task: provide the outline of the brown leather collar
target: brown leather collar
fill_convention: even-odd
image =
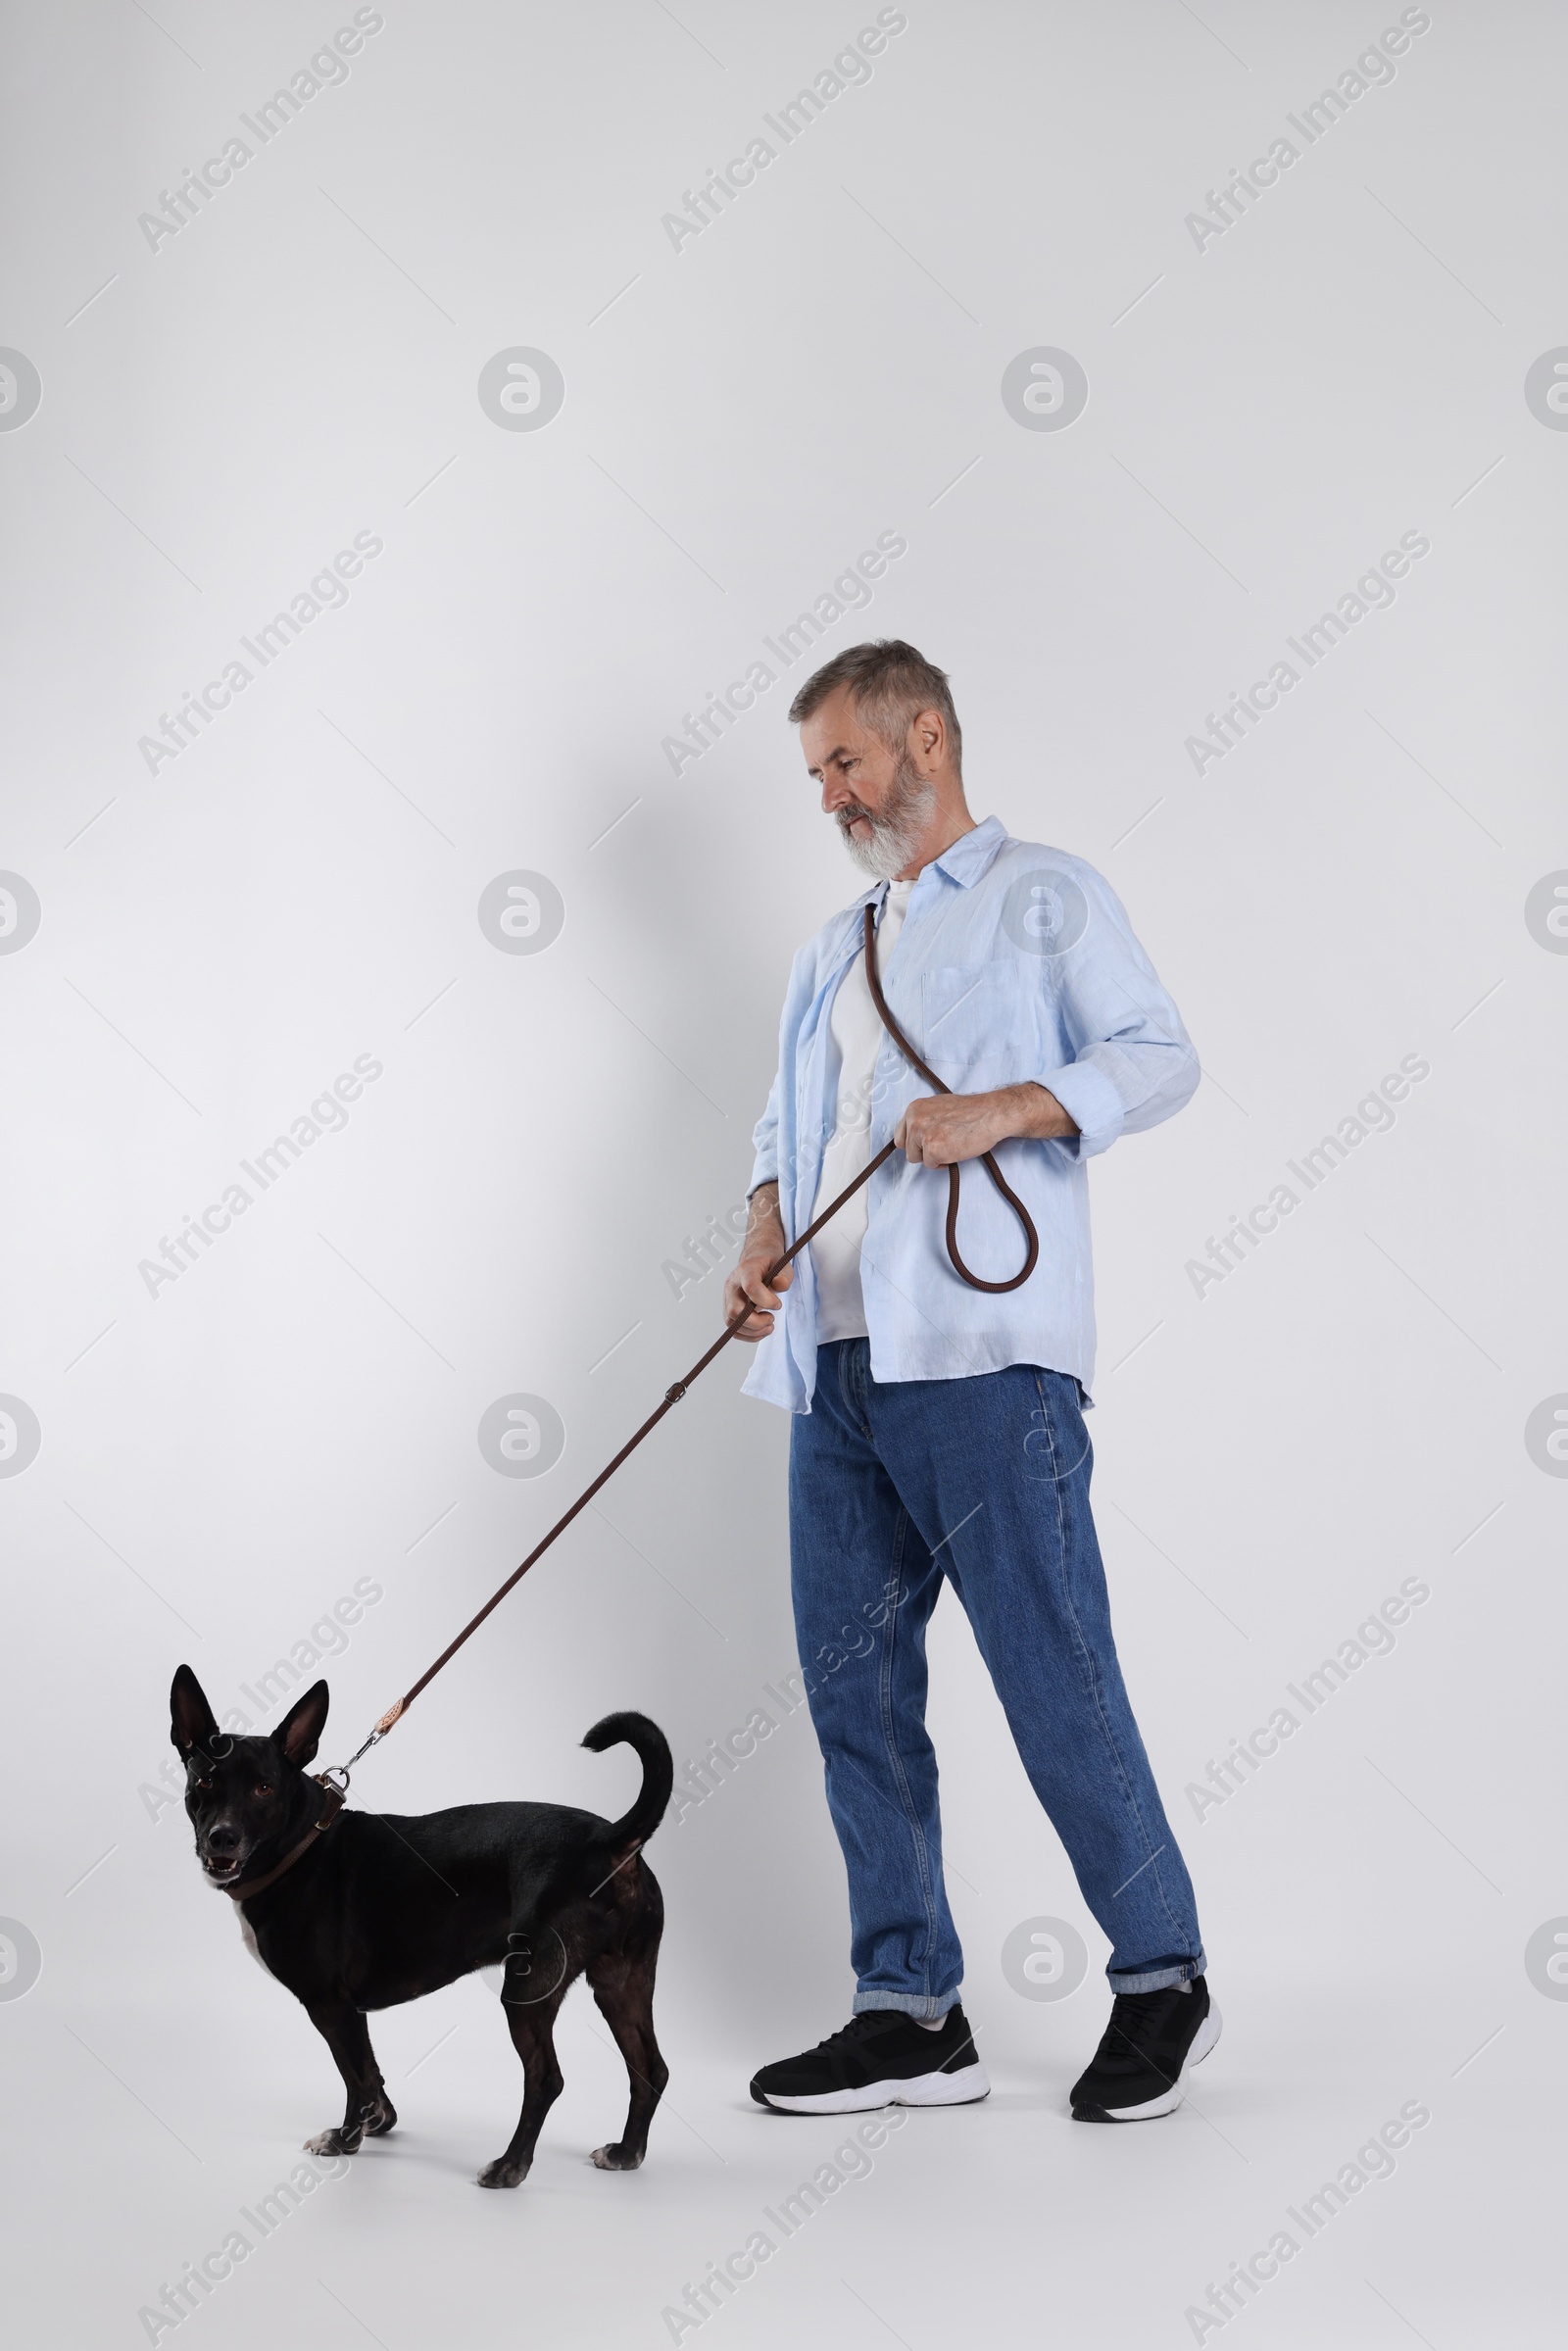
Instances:
[[[346,1790],[324,1782],[325,1797],[321,1813],[305,1835],[272,1869],[257,1877],[233,1884],[222,1884],[222,1890],[238,1901],[258,1893],[270,1886],[293,1866],[321,1835],[330,1829],[344,1804]]]

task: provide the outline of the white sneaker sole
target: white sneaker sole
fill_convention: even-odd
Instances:
[[[1218,2007],[1211,2003],[1208,2013],[1194,2038],[1176,2084],[1152,2100],[1126,2108],[1105,2110],[1113,2122],[1128,2122],[1161,2117],[1176,2110],[1183,2101],[1191,2071],[1211,2052],[1221,2034],[1222,2021]]]
[[[789,2112],[812,2114],[852,2113],[892,2105],[915,2107],[943,2107],[976,2102],[989,2095],[991,2086],[983,2065],[976,2061],[952,2073],[939,2072],[906,2080],[892,2080],[859,2087],[807,2096],[763,2095],[767,2106]]]

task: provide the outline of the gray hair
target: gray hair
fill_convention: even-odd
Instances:
[[[815,671],[797,693],[788,710],[789,722],[798,726],[840,687],[848,687],[857,713],[896,755],[904,752],[908,727],[920,710],[932,708],[942,715],[948,731],[955,772],[961,773],[961,731],[945,672],[927,661],[912,645],[899,639],[883,639],[848,648]]]

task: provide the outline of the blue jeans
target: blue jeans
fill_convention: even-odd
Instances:
[[[965,1611],[1031,1783],[1064,1845],[1086,1901],[1113,1947],[1106,1975],[1115,1992],[1154,1991],[1205,1971],[1192,1886],[1162,1806],[1121,1677],[1089,1498],[1092,1452],[1074,1378],[1023,1365],[967,1378],[880,1384],[870,1374],[868,1342],[857,1338],[821,1346],[811,1412],[792,1419],[790,1508],[793,1593],[799,1652],[849,1883],[857,2012],[891,2009],[931,2021],[958,2001],[962,1959],[943,1882],[936,1757],[925,1728],[926,1627],[945,1576]]]

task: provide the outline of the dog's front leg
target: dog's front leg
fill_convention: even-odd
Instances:
[[[330,2049],[346,2087],[346,2108],[343,2126],[322,2131],[304,2144],[307,2152],[328,2155],[357,2153],[366,2132],[378,2136],[391,2130],[397,2119],[373,2055],[365,2014],[349,2002],[327,2002],[308,2006],[308,2013]]]

